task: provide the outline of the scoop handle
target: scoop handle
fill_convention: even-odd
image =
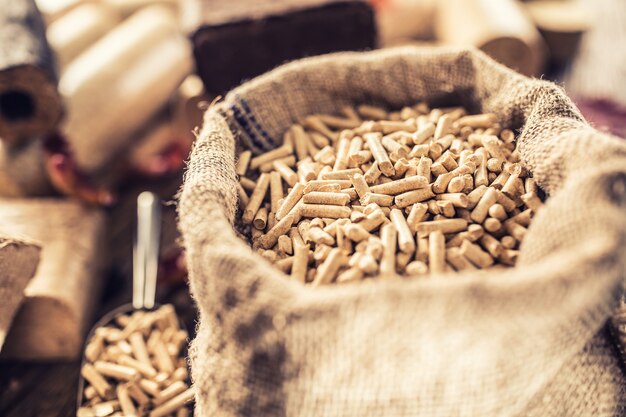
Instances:
[[[150,309],[154,307],[155,301],[161,221],[161,212],[158,199],[155,194],[145,191],[140,194],[137,199],[137,227],[133,250],[133,293],[132,304],[135,309],[140,309],[145,308]]]

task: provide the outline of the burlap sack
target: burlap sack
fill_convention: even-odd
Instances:
[[[472,50],[400,48],[363,53],[343,53],[295,61],[234,89],[222,102],[208,110],[191,158],[180,198],[180,223],[190,271],[190,286],[200,310],[200,324],[191,351],[194,383],[197,389],[197,409],[200,416],[586,416],[626,416],[626,376],[606,324],[623,292],[626,229],[626,144],[592,129],[560,88],[551,83],[523,77]],[[236,176],[234,170],[236,139],[260,151],[276,146],[287,126],[312,113],[335,113],[345,104],[373,103],[395,109],[424,100],[437,104],[462,104],[472,111],[495,112],[503,125],[518,130],[523,162],[550,196],[545,208],[537,215],[524,242],[518,266],[512,270],[436,276],[402,282],[375,282],[315,289],[293,282],[255,253],[233,231],[237,209]]]

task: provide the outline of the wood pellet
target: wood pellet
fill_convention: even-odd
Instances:
[[[467,114],[462,107],[430,108],[424,103],[392,112],[370,105],[342,109],[344,116],[313,115],[287,129],[282,146],[267,153],[251,157],[249,151],[243,151],[237,162],[237,172],[240,176],[239,194],[242,212],[241,223],[248,231],[254,249],[296,280],[311,285],[356,282],[374,277],[424,276],[429,274],[513,266],[517,259],[520,246],[532,218],[543,205],[541,191],[528,171],[521,165],[513,131],[500,127],[495,114]]]
[[[83,391],[83,404],[77,411],[78,417],[124,416],[128,417],[137,416],[159,417],[168,416],[186,416],[191,414],[188,405],[194,398],[194,393],[189,383],[189,378],[184,348],[188,338],[187,332],[179,327],[178,319],[172,305],[165,305],[154,311],[136,311],[131,314],[120,314],[110,324],[97,328],[87,343],[84,354],[85,360],[81,373],[85,383]]]

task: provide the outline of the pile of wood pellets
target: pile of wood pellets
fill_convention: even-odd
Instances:
[[[467,114],[463,108],[430,108],[425,102],[393,112],[369,105],[343,108],[341,116],[313,115],[290,127],[285,134],[283,146],[254,157],[249,150],[241,152],[235,170],[240,177],[239,192],[244,227],[249,227],[253,248],[297,281],[314,285],[355,282],[376,277],[423,276],[427,274],[511,266],[517,261],[519,246],[535,213],[542,207],[541,193],[529,172],[521,165],[513,131],[500,126],[494,114]]]
[[[182,417],[191,415],[187,404],[193,400],[194,392],[190,387],[184,348],[188,337],[187,331],[180,329],[176,313],[171,305],[165,305],[154,311],[136,311],[131,314],[122,314],[117,316],[112,323],[96,329],[85,347],[85,362],[80,372],[85,381],[83,392],[83,402],[77,413],[77,417],[130,416],[143,416],[156,417],[171,416]]]

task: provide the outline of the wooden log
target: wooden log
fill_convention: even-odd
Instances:
[[[91,322],[93,310],[97,305],[101,283],[101,264],[102,257],[100,241],[104,230],[104,215],[100,210],[83,206],[79,203],[68,200],[48,199],[12,200],[0,199],[0,233],[12,235],[19,234],[40,242],[42,247],[40,264],[34,277],[25,289],[25,298],[6,339],[3,353],[6,357],[26,359],[75,359],[80,355],[84,334]]]
[[[179,87],[176,92],[171,101],[171,111],[173,119],[173,126],[177,135],[182,138],[186,138],[193,142],[196,139],[193,133],[195,129],[202,127],[202,120],[204,112],[210,101],[209,97],[205,93],[203,83],[199,76],[192,74],[187,77]]]
[[[104,4],[96,3],[87,3],[75,8],[49,25],[46,32],[48,41],[57,58],[57,63],[61,72],[75,58],[92,44],[116,26],[121,19],[120,15],[113,9]]]
[[[0,12],[0,139],[13,143],[49,132],[58,124],[62,115],[62,103],[56,87],[57,75],[51,50],[46,40],[43,20],[33,0],[12,0],[3,2]]]
[[[167,8],[160,6],[150,6],[139,11],[127,19],[93,45],[70,64],[60,80],[60,89],[68,105],[68,118],[64,131],[79,167],[89,173],[97,172],[123,149],[127,148],[132,134],[142,126],[167,103],[168,99],[185,77],[191,72],[192,64],[190,48],[186,40],[179,33],[175,17]]]
[[[516,0],[441,0],[437,2],[438,9],[436,14],[435,27],[436,37],[443,43],[459,46],[473,46],[479,48],[498,61],[526,75],[538,75],[543,68],[545,60],[545,45],[539,33]]]
[[[36,242],[19,238],[4,236],[0,235],[0,301],[0,345],[1,352],[7,333],[16,311],[24,296],[24,291],[29,281],[34,275],[39,263],[40,251],[40,246]]]
[[[105,187],[107,182],[94,183],[92,177],[87,176],[77,168],[65,141],[60,135],[48,135],[44,140],[34,139],[19,146],[8,146],[0,141],[0,197],[41,197],[62,194],[76,198],[88,204],[109,205],[114,197]]]
[[[550,61],[556,65],[563,65],[569,62],[576,54],[583,35],[592,25],[589,11],[580,2],[573,0],[558,1],[534,1],[523,3],[525,10],[543,37],[549,50]]]
[[[38,140],[32,140],[17,147],[8,145],[0,141],[0,197],[50,196],[54,194],[54,190],[49,179],[48,173],[46,169],[43,145],[42,141]]]

